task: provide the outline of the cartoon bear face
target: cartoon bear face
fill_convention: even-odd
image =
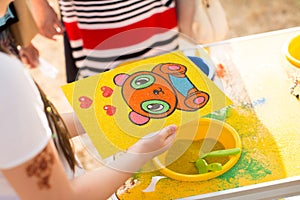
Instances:
[[[169,116],[175,109],[179,109],[187,111],[194,111],[204,106],[207,102],[209,98],[208,94],[197,89],[195,87],[185,75],[186,69],[183,65],[171,63],[161,64],[156,66],[150,71],[141,71],[130,75],[126,74],[117,74],[114,78],[114,83],[118,86],[122,87],[122,94],[123,98],[127,104],[132,110],[129,114],[129,119],[134,123],[138,125],[146,124],[150,118],[163,118]]]
[[[133,74],[129,76],[126,74],[118,74],[114,80],[116,85],[122,86],[122,94],[124,99],[130,108],[137,113],[143,116],[151,118],[162,118],[167,116],[171,114],[175,110],[177,105],[177,101],[176,94],[172,86],[162,77],[154,73],[147,71],[142,71]]]

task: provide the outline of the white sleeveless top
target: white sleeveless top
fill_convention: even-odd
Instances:
[[[19,199],[14,191],[7,182],[1,173],[1,169],[7,169],[15,167],[29,160],[34,157],[45,148],[51,138],[51,131],[44,111],[44,107],[38,90],[35,84],[21,62],[2,53],[0,53],[1,64],[0,69],[0,130],[0,200],[6,200]]]

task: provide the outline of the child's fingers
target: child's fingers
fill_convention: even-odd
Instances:
[[[164,139],[166,139],[171,136],[174,135],[175,135],[177,129],[176,125],[170,125],[161,130],[159,134],[163,136]]]
[[[176,133],[175,131],[174,133],[170,135],[165,139],[164,144],[166,145],[171,144],[174,140],[176,136],[175,132]]]

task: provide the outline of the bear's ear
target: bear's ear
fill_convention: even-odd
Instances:
[[[148,117],[146,117],[139,114],[133,111],[132,110],[129,114],[129,118],[131,121],[132,122],[137,125],[143,125],[147,123],[149,123],[147,122],[151,119]]]
[[[113,80],[115,84],[116,85],[121,87],[124,83],[125,81],[129,76],[128,74],[122,73],[121,74],[117,74],[114,78]]]

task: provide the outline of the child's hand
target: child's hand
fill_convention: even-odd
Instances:
[[[174,125],[170,125],[157,132],[149,134],[142,138],[136,143],[128,149],[128,153],[136,153],[149,154],[149,157],[154,157],[162,153],[168,149],[171,145],[176,135],[176,131],[177,127]]]
[[[166,127],[159,131],[149,134],[142,138],[127,150],[127,152],[118,157],[114,162],[108,163],[107,162],[107,166],[114,169],[128,173],[133,173],[140,169],[142,166],[154,157],[164,152],[170,147],[173,142],[176,135],[176,129],[177,129],[175,125],[171,125]]]
[[[22,47],[18,46],[18,48],[20,56],[21,61],[25,64],[29,66],[30,69],[36,68],[39,64],[39,52],[32,43],[26,47]]]

